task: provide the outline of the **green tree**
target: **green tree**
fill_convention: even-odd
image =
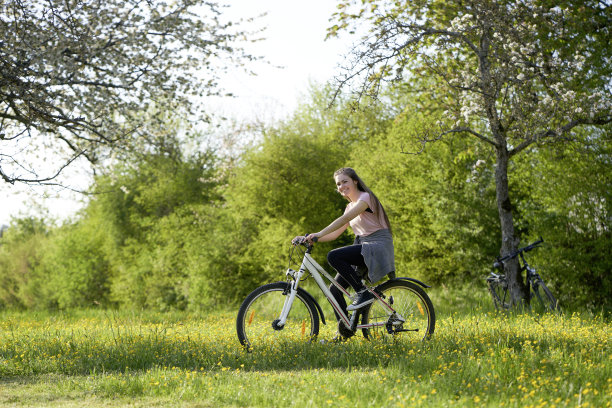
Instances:
[[[384,204],[392,223],[398,276],[409,276],[418,277],[432,283],[464,282],[481,277],[495,250],[496,212],[490,204],[495,196],[491,175],[491,165],[481,159],[483,146],[471,143],[467,138],[454,138],[427,145],[425,154],[406,154],[406,134],[424,131],[427,121],[413,100],[404,111],[395,118],[387,130],[369,138],[354,149],[352,160]]]
[[[609,295],[612,290],[611,264],[612,233],[610,229],[612,216],[612,184],[610,168],[612,161],[612,153],[608,129],[581,134],[582,144],[557,145],[554,149],[541,149],[534,152],[531,160],[517,160],[517,171],[525,175],[517,180],[517,189],[526,193],[526,197],[517,205],[518,224],[530,232],[533,238],[544,236],[546,248],[532,253],[534,264],[540,269],[548,284],[552,286],[562,305],[586,306],[591,309],[611,312],[612,308]]]
[[[188,300],[188,289],[186,285],[189,276],[186,263],[189,258],[187,251],[191,239],[197,239],[193,232],[199,218],[207,215],[206,208],[214,206],[219,198],[217,187],[222,181],[217,178],[217,157],[212,150],[186,156],[179,147],[171,144],[161,151],[144,154],[131,162],[116,165],[107,175],[98,177],[94,197],[86,211],[86,219],[90,219],[106,231],[109,240],[107,251],[112,267],[111,300],[118,303],[135,306],[147,306],[162,309],[170,307],[186,308]]]
[[[11,226],[5,231],[0,239],[0,307],[10,307],[25,308],[33,306],[36,301],[36,294],[29,290],[28,286],[33,277],[32,270],[39,262],[41,245],[47,240],[50,228],[46,220],[33,218],[14,218],[11,222]]]
[[[610,55],[609,5],[595,1],[575,1],[553,2],[532,0],[492,2],[483,0],[440,2],[403,2],[371,0],[358,5],[351,1],[341,2],[335,15],[336,24],[328,30],[331,36],[345,30],[365,32],[361,45],[356,48],[354,62],[340,83],[340,88],[358,79],[363,81],[357,89],[358,95],[376,95],[384,82],[403,83],[414,78],[426,78],[433,86],[424,90],[418,88],[423,82],[413,81],[417,92],[429,93],[436,102],[434,109],[444,110],[443,118],[418,134],[423,144],[449,135],[468,134],[489,145],[495,153],[495,171],[496,199],[501,229],[501,255],[512,253],[517,249],[520,237],[515,228],[513,209],[517,203],[510,200],[509,179],[510,160],[521,153],[526,154],[542,144],[566,141],[581,127],[607,124],[611,121],[610,74],[612,67]],[[506,264],[512,302],[520,305],[527,299],[524,282],[518,274],[517,259]]]
[[[262,142],[255,148],[244,155],[242,165],[236,168],[225,193],[228,218],[234,238],[227,237],[227,233],[223,234],[225,241],[242,243],[242,250],[233,251],[238,257],[235,264],[239,272],[233,279],[247,280],[243,283],[251,288],[271,278],[278,279],[278,273],[287,267],[286,260],[288,244],[294,236],[321,229],[342,212],[342,198],[335,192],[332,175],[334,171],[345,164],[349,155],[338,146],[331,145],[325,138],[325,128],[318,122],[307,123],[300,118],[294,122],[280,125],[278,129],[269,129],[263,136]]]
[[[333,180],[333,172],[343,166],[351,165],[351,152],[357,144],[376,133],[385,126],[378,109],[350,115],[350,107],[341,103],[328,110],[330,88],[312,89],[310,96],[289,119],[264,129],[259,142],[242,156],[239,164],[233,170],[224,193],[225,202],[213,233],[216,248],[214,253],[199,252],[199,261],[208,275],[200,280],[202,289],[212,282],[220,287],[234,287],[236,300],[240,300],[257,285],[279,279],[279,273],[287,268],[287,257],[290,241],[294,236],[322,229],[343,213],[346,202],[336,191]],[[338,242],[321,244],[315,254],[322,265],[326,265],[325,254],[333,245],[348,244],[353,240],[346,234]]]
[[[108,304],[111,272],[108,258],[103,250],[106,237],[105,232],[95,224],[83,222],[78,222],[74,224],[67,224],[54,230],[41,245],[39,262],[31,269],[32,278],[26,286],[30,292],[37,293],[32,306],[39,308],[55,308],[64,309],[78,307],[90,307],[96,304]]]
[[[165,1],[115,0],[102,1],[88,0],[9,0],[0,4],[0,139],[3,151],[0,157],[0,175],[5,182],[50,183],[77,158],[83,157],[95,164],[112,148],[119,148],[142,136],[141,127],[147,123],[141,112],[153,105],[165,111],[194,113],[193,97],[220,93],[216,80],[227,67],[250,59],[237,44],[246,34],[231,22],[222,22],[221,9],[216,3],[202,0]],[[45,166],[32,154],[48,148],[43,155],[53,163]]]

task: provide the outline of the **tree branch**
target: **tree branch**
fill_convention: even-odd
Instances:
[[[466,44],[474,53],[479,54],[479,48],[471,41],[464,35],[459,32],[433,28],[422,25],[414,24],[402,24],[398,23],[398,26],[412,30],[417,29],[421,31],[420,37],[435,35],[442,35],[456,38],[460,40]]]
[[[428,135],[429,132],[425,132],[419,141],[421,144],[421,149],[417,152],[410,152],[404,151],[403,145],[400,153],[405,154],[412,154],[416,155],[422,153],[427,143],[434,142],[440,140],[445,136],[449,134],[458,133],[467,133],[472,135],[482,140],[487,143],[492,145],[498,148],[498,144],[495,141],[468,127],[458,127],[451,129],[442,131],[436,134],[433,138],[429,138]]]
[[[0,175],[4,181],[13,184],[16,182],[20,182],[28,184],[33,184],[56,185],[61,185],[58,183],[47,183],[48,181],[56,179],[62,171],[66,168],[73,162],[82,155],[84,155],[86,151],[81,151],[69,159],[66,163],[64,163],[54,175],[42,178],[37,178],[31,179],[19,177],[10,177],[0,168]]]
[[[597,126],[605,125],[612,122],[612,116],[605,116],[601,118],[589,119],[578,119],[571,121],[557,130],[549,129],[542,131],[524,141],[516,147],[509,151],[509,156],[511,157],[519,153],[524,150],[532,144],[548,138],[559,138],[564,134],[569,132],[575,127],[583,125],[599,125]]]

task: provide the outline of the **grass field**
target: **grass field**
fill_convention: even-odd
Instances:
[[[235,310],[206,315],[94,310],[61,312],[0,312],[0,406],[31,407],[114,406],[259,407],[295,406],[306,407],[411,407],[415,406],[594,407],[612,406],[612,355],[610,351],[611,323],[601,317],[567,312],[560,316],[500,315],[493,312],[486,299],[471,299],[440,290],[431,294],[437,313],[436,333],[430,342],[398,343],[367,342],[360,335],[342,344],[291,344],[281,350],[264,349],[246,354],[239,346],[235,332]],[[335,325],[323,326],[322,338],[333,337]]]

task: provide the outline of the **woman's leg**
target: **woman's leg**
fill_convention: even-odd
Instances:
[[[346,316],[347,312],[346,310],[347,306],[346,301],[344,297],[343,292],[334,285],[330,284],[329,288],[331,293],[335,299]],[[334,279],[340,284],[340,286],[346,289],[350,284],[338,273]],[[340,320],[340,316],[334,308],[334,312],[337,320]]]
[[[354,268],[355,266],[362,267],[366,267],[361,251],[362,247],[361,245],[352,245],[335,249],[329,252],[327,258],[329,263],[341,276],[347,282],[357,291],[359,291],[365,288],[360,278]]]
[[[338,272],[355,290],[358,293],[353,302],[346,310],[350,311],[359,309],[373,302],[376,298],[366,288],[361,279],[355,270],[353,266],[362,267],[366,267],[364,259],[361,253],[362,245],[352,245],[332,250],[328,254],[328,261]]]

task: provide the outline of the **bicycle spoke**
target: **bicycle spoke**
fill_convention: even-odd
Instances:
[[[488,287],[494,303],[495,308],[498,310],[508,310],[510,307],[510,303],[508,298],[509,294],[508,295],[507,285],[505,281],[505,277],[503,275],[492,278],[488,281]]]
[[[309,341],[318,334],[318,314],[309,300],[301,296],[299,292],[296,296],[290,312],[284,325],[279,325],[279,319],[286,297],[283,293],[287,283],[280,282],[261,286],[247,297],[240,309],[237,320],[237,329],[240,342],[249,349],[255,347],[279,347],[288,342]]]
[[[550,291],[541,280],[540,280],[532,285],[532,297],[531,302],[532,310],[539,313],[552,312],[558,311],[558,306],[556,300]],[[537,298],[537,302],[533,301]]]
[[[363,328],[364,335],[368,338],[390,338],[408,340],[422,340],[427,338],[433,333],[435,325],[435,317],[431,303],[422,289],[412,282],[398,280],[385,282],[380,288],[381,293],[385,298],[387,303],[396,311],[395,315],[389,315],[388,309],[379,302],[375,302],[363,312],[362,325],[373,325],[373,327]]]

